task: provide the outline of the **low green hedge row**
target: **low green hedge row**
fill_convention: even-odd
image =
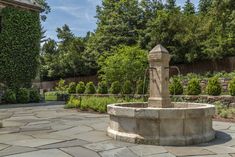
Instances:
[[[70,96],[70,97],[67,103],[66,104],[65,108],[75,108],[80,109],[86,111],[91,110],[96,111],[102,113],[106,113],[107,111],[107,105],[115,103],[132,102],[143,102],[143,100],[141,99],[136,99],[125,97],[127,98],[123,98],[107,97],[97,97],[93,96],[87,97],[88,96],[80,97]]]
[[[146,94],[148,86],[146,82],[145,89],[143,89],[144,87],[144,82],[142,81],[138,81],[138,85],[135,90],[130,81],[126,81],[123,83],[121,83],[117,81],[112,83],[109,89],[109,85],[104,81],[101,82],[99,82],[97,87],[95,86],[93,82],[89,82],[86,84],[83,82],[79,82],[77,85],[75,82],[71,82],[68,86],[64,84],[64,87],[60,87],[62,83],[59,83],[58,86],[60,86],[55,88],[59,91],[58,89],[63,89],[61,91],[67,91],[69,95],[70,94],[106,94],[135,94],[133,93],[142,94]],[[67,89],[68,90],[64,90],[66,87]],[[60,81],[62,82],[64,80]]]
[[[36,103],[40,102],[40,94],[38,90],[36,89],[31,89],[21,88],[16,91],[10,89],[6,90],[3,96],[3,99],[4,103],[11,104],[19,103],[23,104],[30,103]]]

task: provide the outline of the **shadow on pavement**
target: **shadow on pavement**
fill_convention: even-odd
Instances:
[[[197,146],[210,146],[223,144],[228,142],[233,139],[232,138],[229,134],[228,134],[224,132],[220,131],[216,131],[216,138],[210,142],[201,144]]]

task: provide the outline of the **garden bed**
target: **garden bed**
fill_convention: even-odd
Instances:
[[[106,97],[98,95],[99,96],[85,95],[74,95],[70,97],[70,98],[67,102],[65,108],[70,109],[76,109],[79,111],[83,111],[91,113],[97,112],[102,113],[106,113],[107,111],[107,105],[115,103],[137,102],[146,102],[146,100],[142,98],[124,97],[113,97],[106,95]],[[228,122],[235,122],[235,109],[223,104],[219,101],[215,101],[217,102],[210,103],[215,105],[216,107],[216,115],[214,116],[214,120]],[[181,98],[182,101],[174,101],[177,102],[181,102],[184,100],[189,102],[188,96],[177,96],[177,98]],[[198,99],[191,99],[190,103],[191,102],[202,103],[207,103],[203,101],[200,101],[199,97],[198,95]],[[228,97],[230,96],[226,96],[226,98]],[[175,96],[174,98],[171,99],[175,99]],[[182,98],[187,97],[184,99]],[[206,96],[203,97],[206,98]]]
[[[207,103],[212,104],[219,101],[220,102],[224,105],[228,106],[229,107],[235,107],[235,98],[234,96],[226,95],[215,96],[201,95],[194,96],[186,95],[174,95],[176,96],[172,96],[172,101],[183,102],[188,101],[186,102],[190,102]]]

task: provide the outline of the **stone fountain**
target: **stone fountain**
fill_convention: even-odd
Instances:
[[[169,80],[169,70],[170,54],[162,45],[158,45],[151,50],[149,55],[150,73],[150,97],[148,103],[131,103],[113,104],[108,106],[108,113],[110,116],[110,120],[107,132],[109,136],[116,140],[141,144],[149,144],[167,146],[181,146],[197,144],[207,142],[213,140],[215,137],[215,132],[212,127],[212,117],[215,112],[215,106],[208,104],[182,102],[184,103],[175,103],[171,102],[168,88]]]

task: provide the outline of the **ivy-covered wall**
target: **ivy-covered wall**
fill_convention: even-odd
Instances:
[[[39,13],[18,8],[8,7],[2,9],[0,14],[2,17],[2,30],[0,33],[0,82],[4,83],[8,88],[17,89],[21,87],[29,87],[31,84],[31,80],[35,78],[38,70],[39,61],[40,41],[41,34],[40,31],[40,22]]]

